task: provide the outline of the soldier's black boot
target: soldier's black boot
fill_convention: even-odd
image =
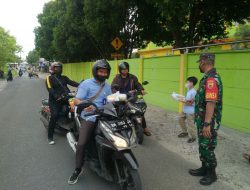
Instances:
[[[196,169],[191,169],[189,170],[189,174],[193,176],[205,176],[206,174],[206,170],[207,170],[205,166],[205,163],[202,163],[202,166],[200,168]]]
[[[200,180],[200,184],[203,185],[210,185],[217,180],[217,176],[216,173],[215,168],[211,168],[207,169],[207,172],[205,176]]]

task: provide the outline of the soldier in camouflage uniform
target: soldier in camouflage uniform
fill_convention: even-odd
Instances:
[[[203,185],[209,185],[216,181],[217,177],[215,169],[217,165],[217,163],[214,151],[216,147],[217,143],[217,130],[219,129],[222,115],[222,99],[223,89],[222,82],[220,77],[217,73],[214,67],[215,55],[210,53],[205,53],[200,55],[199,64],[200,71],[205,74],[201,80],[197,94],[195,98],[195,122],[197,127],[200,159],[202,163],[202,167],[198,169],[194,170],[193,169],[189,170],[189,173],[194,176],[204,176],[199,182]]]

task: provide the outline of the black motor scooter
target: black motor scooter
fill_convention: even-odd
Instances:
[[[11,70],[9,70],[8,73],[6,80],[9,81],[13,81],[13,76]]]
[[[58,120],[56,125],[55,130],[58,131],[65,133],[66,133],[71,130],[70,129],[74,127],[75,123],[74,116],[74,110],[72,107],[72,103],[73,99],[71,99],[75,96],[75,92],[70,92],[70,93],[62,95],[61,99],[65,102],[65,106],[64,104],[63,107],[60,113],[59,112],[60,116]],[[49,103],[48,99],[42,99],[42,104],[40,113],[41,113],[40,119],[43,123],[45,128],[48,129],[50,117],[51,117],[51,111],[50,113]]]
[[[136,134],[138,138],[138,143],[141,144],[143,143],[144,137],[144,128],[146,128],[146,122],[145,115],[144,117],[147,107],[147,105],[142,95],[140,95],[137,93],[131,97],[131,99],[130,97],[127,103],[128,108],[127,113],[128,117],[132,120],[135,126],[136,132]]]
[[[18,75],[19,73],[19,77],[22,77],[23,73],[21,69],[20,68]]]
[[[95,112],[87,115],[87,120],[93,117],[97,117],[95,132],[92,139],[90,141],[87,146],[86,151],[85,161],[87,165],[101,177],[105,179],[119,184],[121,190],[140,190],[142,189],[140,177],[138,171],[138,164],[136,159],[131,150],[132,148],[136,146],[136,137],[135,130],[133,124],[128,117],[124,114],[124,117],[118,117],[116,109],[112,103],[109,103],[99,110],[96,105],[88,101],[83,101],[82,103],[75,107],[75,115],[76,127],[71,132],[67,133],[67,139],[70,145],[75,153],[77,142],[79,129],[81,126],[79,119],[82,110],[87,107],[91,105],[95,107]]]
[[[147,126],[145,116],[144,117],[147,107],[147,105],[141,93],[135,90],[135,91],[127,93],[128,100],[126,105],[128,109],[125,110],[127,110],[126,113],[127,115],[134,124],[135,126],[136,134],[138,139],[138,143],[141,144],[143,143],[144,137],[144,128],[148,127]],[[141,83],[144,86],[150,83],[147,81],[145,81]],[[118,85],[114,85],[114,86],[119,92],[119,87]]]

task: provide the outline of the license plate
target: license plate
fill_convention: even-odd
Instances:
[[[109,123],[111,127],[112,132],[113,131],[116,131],[125,130],[132,127],[133,125],[131,121],[129,120],[122,120],[118,121],[112,122]]]

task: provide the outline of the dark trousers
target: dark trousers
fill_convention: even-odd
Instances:
[[[85,149],[86,145],[90,139],[93,134],[95,127],[95,123],[93,122],[88,121],[84,120],[81,120],[81,128],[79,130],[79,136],[78,143],[76,149],[76,168],[78,168],[78,169],[83,167],[84,163]]]
[[[49,106],[51,114],[51,117],[49,122],[48,135],[48,139],[53,139],[54,129],[55,131],[56,122],[57,122],[59,118],[59,114],[62,109],[63,104],[62,104],[59,102],[53,101],[55,100],[50,100],[49,102]]]

